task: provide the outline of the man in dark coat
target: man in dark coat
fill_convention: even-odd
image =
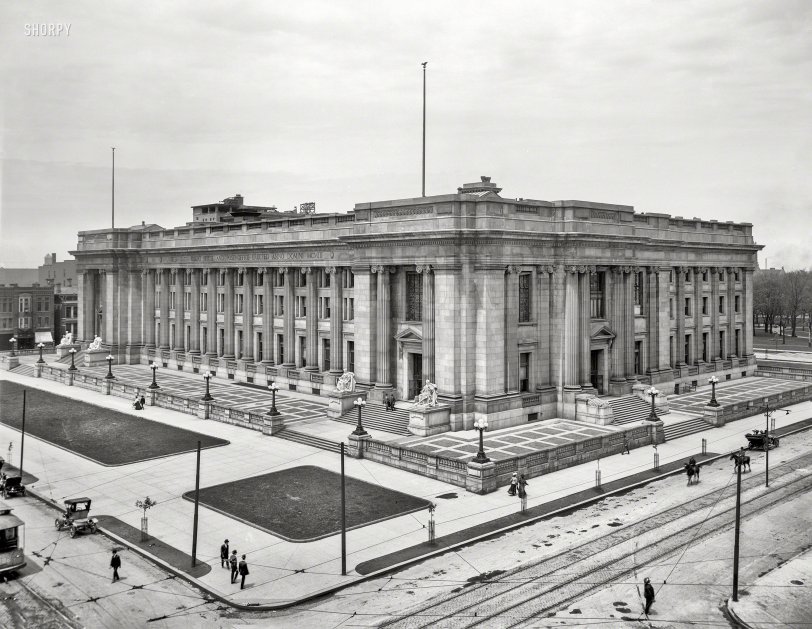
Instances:
[[[629,444],[628,440],[628,436],[624,430],[623,437],[623,450],[621,454],[630,454]]]
[[[644,613],[648,616],[651,605],[655,600],[655,596],[654,589],[650,582],[650,580],[647,576],[644,580],[644,595],[646,602]]]
[[[243,554],[240,562],[239,563],[238,571],[241,576],[241,589],[244,589],[245,579],[249,572],[246,560],[246,556],[247,555]]]
[[[529,483],[525,478],[525,474],[521,474],[517,484],[518,486],[518,495],[521,499],[526,497],[526,487]]]
[[[228,568],[229,556],[229,540],[225,539],[223,544],[221,546],[220,553],[221,563],[221,567]]]
[[[113,570],[113,575],[112,582],[118,581],[120,577],[119,578],[118,570],[121,566],[121,560],[118,554],[116,549],[112,549],[112,557],[110,562],[110,566]]]
[[[232,584],[236,582],[238,571],[238,564],[237,551],[233,550],[230,558],[231,578],[231,582]]]

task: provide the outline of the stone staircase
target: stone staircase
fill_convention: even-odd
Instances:
[[[33,365],[27,364],[20,364],[11,371],[16,374],[31,377],[36,377],[36,369]]]
[[[411,435],[407,428],[409,421],[409,414],[407,410],[397,408],[393,411],[386,411],[383,405],[369,402],[362,412],[362,420],[364,428],[378,430],[398,435],[406,436]],[[357,409],[353,408],[336,420],[353,426],[357,424]]]
[[[299,432],[283,426],[282,430],[273,435],[285,440],[307,445],[336,453],[340,453],[340,444],[317,436]]]
[[[682,422],[664,426],[664,436],[667,441],[693,434],[712,428],[712,426],[699,417]]]
[[[75,363],[77,366],[81,364],[85,353],[84,349],[76,352],[74,356]],[[53,361],[61,364],[70,365],[71,361],[71,357],[69,353],[64,356]]]
[[[638,397],[633,395],[629,395],[609,400],[614,416],[614,420],[613,425],[622,425],[644,420],[648,418],[650,411],[650,405],[646,403]]]

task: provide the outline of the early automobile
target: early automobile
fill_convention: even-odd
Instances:
[[[757,429],[745,435],[748,441],[748,445],[747,448],[751,450],[766,450],[767,448],[772,449],[779,446],[779,439],[769,435],[764,431]]]
[[[25,496],[26,492],[25,487],[22,483],[22,477],[18,476],[2,477],[2,494],[4,499],[16,496]]]
[[[65,507],[64,515],[55,520],[56,529],[69,528],[69,533],[72,538],[82,531],[87,530],[91,533],[95,533],[97,526],[97,519],[89,517],[89,513],[91,505],[91,499],[86,497],[79,498],[67,499],[64,501]]]

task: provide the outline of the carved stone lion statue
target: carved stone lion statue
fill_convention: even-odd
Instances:
[[[99,336],[95,336],[93,342],[89,345],[88,350],[91,351],[99,351],[103,349],[101,345],[102,345],[102,338]]]
[[[416,396],[414,403],[416,406],[427,407],[433,407],[437,405],[437,384],[431,383],[429,379],[426,379],[426,383],[422,389],[419,395]]]
[[[356,383],[354,373],[345,371],[336,381],[336,387],[337,391],[342,392],[353,392],[355,389],[355,385]]]

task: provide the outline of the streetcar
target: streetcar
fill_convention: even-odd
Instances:
[[[19,518],[11,513],[12,509],[5,502],[0,502],[0,574],[5,574],[19,570],[26,565],[23,551],[24,543],[24,522]]]

